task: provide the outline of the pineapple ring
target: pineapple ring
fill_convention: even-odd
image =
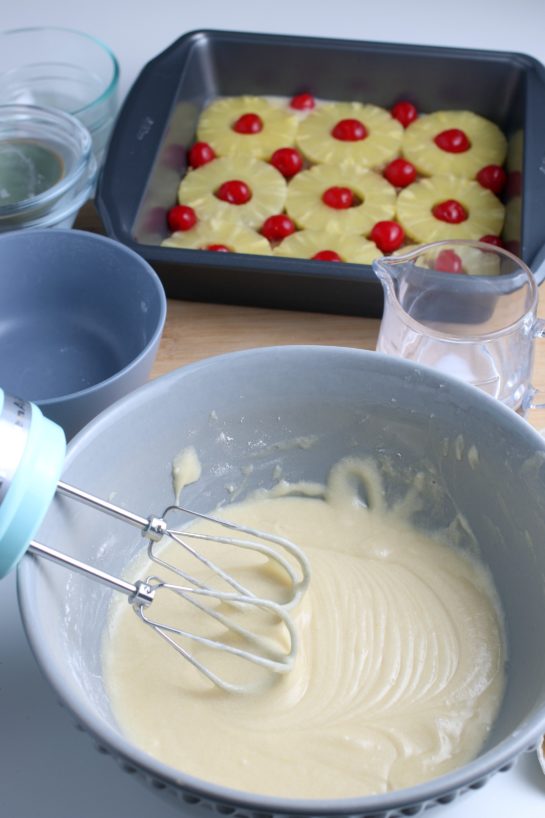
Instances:
[[[252,96],[218,98],[201,115],[197,129],[197,140],[209,143],[218,156],[232,155],[268,159],[276,149],[293,145],[298,125],[298,118],[287,110],[273,105],[263,98]],[[231,128],[240,116],[249,113],[257,114],[263,122],[263,129],[256,133],[245,134],[237,132]]]
[[[492,122],[478,115],[468,111],[439,111],[420,117],[409,125],[404,133],[402,145],[403,156],[414,165],[419,172],[426,176],[449,174],[474,179],[481,168],[491,164],[500,165],[504,163],[507,152],[507,141],[501,130]],[[434,140],[437,135],[448,129],[459,129],[465,133],[470,143],[469,149],[458,154],[443,150],[435,144]]]
[[[299,227],[326,231],[334,233],[369,235],[376,222],[393,218],[395,213],[396,195],[395,188],[380,175],[370,170],[324,165],[317,165],[296,175],[288,186],[286,204],[287,213]],[[322,195],[329,188],[335,186],[348,187],[362,202],[350,208],[336,210],[322,202]]]
[[[460,239],[469,239],[478,240],[487,234],[500,235],[504,219],[504,207],[496,196],[477,182],[454,176],[439,176],[419,180],[400,192],[397,201],[397,216],[408,237],[420,244],[439,240]],[[439,203],[453,198],[462,205],[468,214],[468,219],[459,223],[447,223],[436,218],[432,213],[432,208]]]
[[[375,244],[357,235],[350,235],[344,236],[333,234],[324,235],[323,230],[303,230],[292,234],[286,238],[273,250],[273,254],[278,256],[310,259],[319,252],[326,250],[334,251],[346,262],[364,264],[369,264],[374,260],[382,256],[382,254]]]
[[[200,221],[191,229],[186,231],[176,231],[162,242],[160,246],[187,249],[205,249],[212,244],[226,245],[232,252],[265,255],[271,255],[271,249],[268,241],[260,234],[244,225],[221,221],[217,219],[212,219],[208,222]]]
[[[287,186],[284,177],[273,167],[262,160],[243,157],[222,157],[214,160],[194,170],[189,171],[180,184],[178,192],[178,202],[193,207],[199,219],[207,220],[218,218],[224,221],[243,223],[249,227],[258,228],[267,217],[282,211],[286,200]],[[248,202],[238,205],[221,200],[215,196],[215,192],[223,183],[232,180],[239,180],[245,182],[251,190],[252,196]]]
[[[300,122],[295,142],[309,161],[316,163],[357,166],[364,168],[376,168],[385,164],[399,155],[403,134],[403,126],[384,109],[374,105],[351,102],[343,102],[322,105]],[[367,131],[367,136],[363,139],[355,141],[342,141],[332,136],[331,132],[337,123],[344,119],[356,119],[363,123]]]

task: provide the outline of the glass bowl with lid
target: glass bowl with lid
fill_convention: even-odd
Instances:
[[[92,196],[97,172],[97,163],[93,153],[91,135],[78,119],[59,110],[29,105],[0,105],[0,233],[29,227],[71,227],[80,208]]]
[[[100,164],[106,148],[118,107],[119,65],[113,52],[101,41],[83,32],[58,27],[33,27],[0,31],[0,104],[29,104],[58,109],[77,117],[90,132],[95,156]]]

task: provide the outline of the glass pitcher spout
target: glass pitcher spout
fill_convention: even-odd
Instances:
[[[390,256],[384,256],[372,261],[372,269],[380,280],[386,294],[388,288],[393,286],[394,279],[396,278],[396,271],[398,268],[397,260]]]

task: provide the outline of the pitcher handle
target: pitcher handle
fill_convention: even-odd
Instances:
[[[521,409],[523,416],[529,411],[534,410],[541,410],[545,409],[545,402],[540,401],[536,402],[535,400],[536,396],[542,395],[544,391],[535,389],[533,386],[529,385],[521,407]],[[545,338],[545,319],[538,318],[535,321],[532,328],[532,339],[541,339]]]

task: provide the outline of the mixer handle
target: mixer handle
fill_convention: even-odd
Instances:
[[[9,396],[0,387],[0,579],[8,574],[20,560],[37,531],[51,503],[64,462],[66,443],[62,428],[44,416],[37,406],[25,400]]]

